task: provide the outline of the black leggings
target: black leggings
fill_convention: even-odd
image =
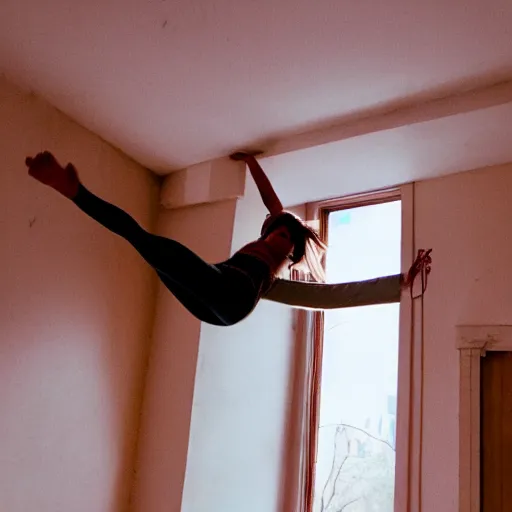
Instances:
[[[225,326],[233,325],[247,316],[254,308],[257,303],[263,287],[265,272],[260,266],[260,262],[251,256],[235,255],[225,262],[213,265],[207,263],[186,247],[174,240],[154,235],[146,231],[128,214],[121,209],[99,198],[89,191],[81,184],[79,190],[73,201],[80,209],[111,231],[127,240],[156,272],[163,283],[188,311],[200,320],[214,325]]]

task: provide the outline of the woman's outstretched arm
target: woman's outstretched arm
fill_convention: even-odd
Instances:
[[[238,152],[231,155],[231,159],[241,161],[239,160],[245,161],[249,168],[251,175],[255,182],[261,196],[263,202],[271,215],[277,215],[283,211],[283,206],[268,178],[254,156],[247,153]]]
[[[272,301],[295,307],[317,310],[323,310],[398,302],[400,299],[403,279],[403,275],[392,275],[381,278],[358,282],[334,284],[323,284],[277,279],[273,286],[263,298]]]
[[[375,279],[356,282],[333,284],[325,284],[277,279],[273,286],[263,298],[296,307],[318,310],[332,309],[399,302],[403,290],[410,289],[412,298],[412,291],[416,277],[422,274],[421,295],[425,294],[428,276],[431,271],[432,260],[431,255],[432,249],[426,250],[420,249],[413,264],[407,273],[387,276]]]

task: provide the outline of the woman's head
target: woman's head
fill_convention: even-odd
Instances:
[[[291,253],[289,258],[292,262],[291,267],[300,266],[306,267],[316,281],[321,282],[325,282],[325,275],[322,263],[322,258],[326,250],[326,246],[321,240],[316,232],[308,226],[297,216],[289,212],[283,211],[280,215],[267,217],[262,227],[261,237],[266,240],[269,236],[282,238],[285,244],[288,237]]]

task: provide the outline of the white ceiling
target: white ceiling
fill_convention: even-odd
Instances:
[[[31,89],[141,163],[161,174],[265,141],[283,141],[299,133],[357,119],[381,111],[512,78],[512,0],[143,0],[91,0],[85,2],[62,0],[0,0],[0,70],[16,82]],[[510,140],[496,140],[478,127],[480,122],[510,131],[511,109],[505,105],[487,110],[361,137],[324,147],[323,156],[313,150],[267,159],[278,181],[293,164],[327,162],[325,176],[344,172],[374,174],[357,185],[410,179],[433,160],[428,148],[446,156],[444,173],[455,164],[482,163],[480,151],[470,162],[464,140],[482,135],[491,146],[482,145],[483,153],[509,158]],[[459,162],[452,153],[460,148]],[[349,165],[340,165],[340,154]],[[427,131],[430,142],[421,141]]]

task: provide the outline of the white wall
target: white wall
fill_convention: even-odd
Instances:
[[[166,512],[214,510],[235,511],[278,511],[282,500],[283,460],[286,448],[284,442],[288,408],[290,370],[293,350],[292,311],[284,306],[262,302],[249,318],[234,327],[225,328],[201,324],[176,301],[168,291],[160,287],[150,365],[142,414],[142,424],[133,509],[137,511]],[[163,212],[159,221],[159,232],[180,241],[211,263],[222,261],[243,244],[257,237],[265,212],[254,185],[249,182],[244,200],[218,202]]]
[[[419,183],[416,187],[416,247],[433,247],[433,268],[425,301],[425,348],[424,371],[425,380],[423,442],[423,511],[454,512],[458,510],[458,448],[459,354],[455,347],[455,326],[461,324],[512,324],[512,275],[509,270],[512,259],[512,237],[510,233],[510,224],[512,216],[512,164],[511,164]]]
[[[133,510],[143,512],[180,512],[182,508],[182,496],[187,460],[191,415],[200,337],[204,328],[172,295],[167,289],[160,285],[149,370],[142,413],[142,423]],[[210,262],[221,261],[229,256],[236,200],[225,201],[169,211],[163,211],[159,220],[158,233],[176,239]]]
[[[157,202],[158,186],[151,174],[45,103],[0,79],[0,152],[2,159],[0,182],[0,470],[0,510],[11,512],[35,510],[42,512],[118,512],[126,509],[131,485],[138,421],[156,282],[152,273],[128,244],[98,225],[62,196],[28,177],[24,162],[25,157],[45,149],[53,151],[62,162],[74,161],[84,182],[94,191],[129,211],[147,228],[151,228]]]
[[[283,497],[283,464],[286,450],[285,439],[294,337],[293,327],[294,311],[284,306],[262,301],[247,319],[230,328],[218,328],[203,324],[202,328],[195,388],[188,459],[182,512],[201,512],[205,510],[221,510],[228,512],[278,511]],[[238,201],[233,233],[232,252],[257,237],[266,213],[253,182],[248,179],[244,198]]]

